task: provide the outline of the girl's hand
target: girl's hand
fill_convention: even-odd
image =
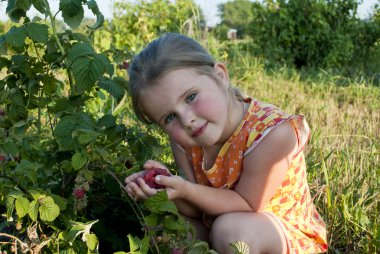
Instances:
[[[156,161],[150,160],[149,160],[142,166],[147,170],[144,170],[133,174],[129,176],[125,179],[126,187],[127,192],[130,197],[135,200],[144,200],[151,196],[155,195],[159,190],[149,187],[146,183],[143,178],[145,171],[152,168],[160,168],[164,169],[168,171],[168,170],[165,166],[160,163]]]
[[[158,175],[155,180],[158,184],[166,186],[168,197],[169,200],[180,199],[184,198],[186,196],[187,192],[187,186],[191,183],[183,179],[182,177],[175,175],[170,176]]]

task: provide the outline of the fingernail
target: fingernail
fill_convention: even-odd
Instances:
[[[156,182],[159,181],[160,181],[161,177],[160,176],[156,176],[155,178]]]

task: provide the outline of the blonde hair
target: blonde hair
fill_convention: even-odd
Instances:
[[[132,103],[133,109],[139,119],[146,123],[152,123],[151,119],[145,114],[141,106],[141,100],[143,91],[148,88],[155,85],[161,77],[170,71],[178,69],[191,68],[201,75],[205,75],[210,77],[218,82],[214,68],[215,62],[212,56],[196,41],[189,37],[175,33],[166,33],[149,44],[138,54],[133,59],[128,70],[130,87],[129,92],[132,99]],[[244,98],[241,92],[237,89],[230,86],[229,94],[233,95],[240,100]]]

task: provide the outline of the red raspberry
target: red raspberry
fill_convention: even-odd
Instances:
[[[82,199],[84,197],[85,193],[86,192],[82,189],[80,188],[76,188],[73,190],[73,194],[76,199]]]
[[[1,154],[0,155],[0,163],[5,161],[6,160],[6,156]]]
[[[177,247],[176,247],[171,250],[171,254],[182,254],[183,252],[183,250]]]
[[[158,184],[155,181],[155,177],[158,175],[170,176],[170,174],[167,170],[160,168],[152,168],[147,170],[146,170],[143,176],[143,178],[147,185],[152,188],[159,189],[165,188],[165,186]]]

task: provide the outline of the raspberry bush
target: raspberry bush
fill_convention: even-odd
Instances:
[[[95,0],[59,0],[59,11],[53,13],[47,0],[9,0],[5,11],[13,23],[0,37],[0,231],[1,251],[40,253],[64,252],[77,253],[108,253],[118,250],[165,253],[170,250],[199,248],[200,244],[186,240],[191,227],[181,219],[172,202],[165,199],[165,191],[143,203],[136,203],[125,196],[123,180],[126,176],[140,170],[143,163],[148,159],[157,159],[171,166],[172,159],[169,155],[169,149],[158,129],[142,127],[131,112],[127,95],[128,80],[124,78],[133,52],[117,48],[117,39],[105,49],[98,40],[104,20]],[[28,17],[27,13],[33,6],[45,19]],[[94,15],[95,21],[84,21],[84,11],[87,7]],[[62,14],[64,25],[60,24],[56,18],[58,14]],[[151,181],[155,176],[151,175],[147,181]],[[165,171],[154,173],[169,174]]]

